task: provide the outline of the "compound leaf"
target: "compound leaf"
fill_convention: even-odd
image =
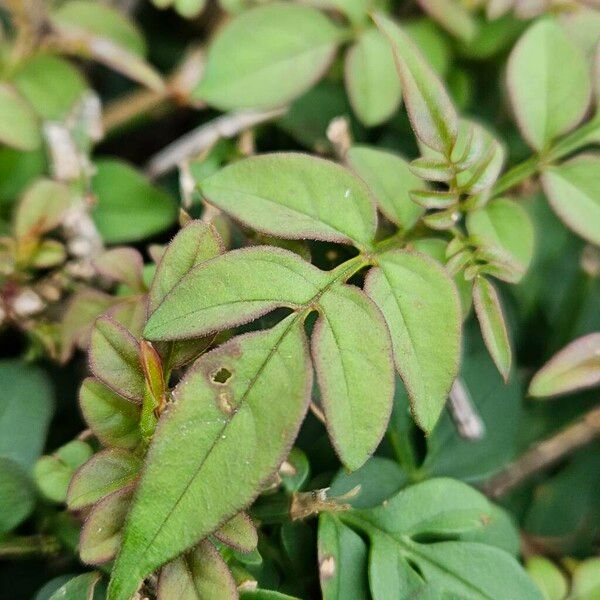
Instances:
[[[175,557],[218,528],[252,500],[268,477],[273,474],[291,447],[307,408],[312,381],[310,364],[302,319],[292,314],[272,329],[237,337],[199,359],[173,392],[174,402],[160,420],[147,456],[146,465],[125,529],[122,547],[116,563],[108,595],[109,600],[128,600],[148,573]]]

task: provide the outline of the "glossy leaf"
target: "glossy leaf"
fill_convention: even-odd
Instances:
[[[132,483],[137,476],[142,463],[136,455],[117,448],[111,448],[96,454],[77,470],[70,482],[67,495],[67,504],[70,510],[77,510],[95,503],[112,493]]]
[[[381,440],[391,412],[394,389],[394,370],[392,358],[392,348],[386,324],[375,304],[358,289],[352,286],[336,286],[327,291],[320,299],[321,316],[315,325],[312,337],[312,354],[330,438],[343,464],[350,470],[358,469],[375,450]]]
[[[534,23],[519,40],[512,51],[508,61],[507,76],[511,101],[519,127],[528,143],[536,150],[543,150],[553,139],[574,127],[583,116],[589,103],[591,90],[588,68],[582,53],[571,41],[555,20],[547,18]]]
[[[111,244],[136,241],[163,231],[175,222],[177,215],[177,207],[172,197],[151,184],[134,169],[121,161],[107,159],[96,162],[97,172],[92,181],[92,189],[99,201],[92,212],[93,218],[105,242]]]
[[[459,299],[454,284],[439,264],[423,255],[402,251],[393,251],[380,255],[377,268],[372,269],[367,276],[365,289],[382,311],[391,333],[396,366],[409,392],[413,416],[420,427],[426,432],[430,432],[438,419],[451,386],[457,373],[460,348],[460,331],[461,315]]]
[[[367,126],[379,125],[389,119],[399,108],[402,96],[399,82],[396,72],[392,54],[388,42],[381,32],[375,29],[369,29],[362,33],[356,42],[348,50],[345,59],[345,83],[351,105],[358,118]]]
[[[259,231],[281,237],[295,239],[313,239],[343,243],[353,243],[360,247],[368,246],[373,241],[376,225],[376,214],[368,191],[363,182],[341,166],[326,160],[295,153],[281,153],[254,157],[231,164],[200,183],[201,192],[208,202],[243,223]]]
[[[93,600],[94,596],[94,590],[100,580],[101,574],[96,572],[82,574],[72,578],[53,593],[49,600]]]
[[[138,424],[140,416],[140,406],[118,395],[96,378],[87,378],[83,383],[80,389],[79,396],[80,407],[86,422],[95,435],[104,445],[127,449],[135,448],[141,440]]]
[[[89,564],[102,564],[114,557],[120,545],[123,525],[132,499],[133,489],[131,486],[119,490],[106,497],[92,508],[85,521],[81,533],[79,551],[82,562]]]
[[[144,396],[145,386],[144,374],[141,367],[139,354],[140,350],[139,344],[128,331],[109,316],[103,316],[96,320],[91,336],[89,357],[91,370],[95,376],[120,395],[134,401],[141,401]]]
[[[562,164],[545,168],[542,175],[542,181],[545,193],[553,209],[562,221],[572,230],[593,244],[600,245],[600,185],[598,181],[597,173],[600,166],[600,157],[593,155],[582,155]]]
[[[473,299],[475,310],[486,346],[499,371],[505,380],[509,378],[512,359],[512,354],[507,330],[499,296],[494,286],[485,277],[477,277],[474,283],[473,292]]]
[[[484,208],[468,213],[466,222],[469,235],[475,237],[477,242],[484,248],[490,248],[495,251],[506,254],[512,265],[519,268],[515,271],[516,279],[510,281],[514,284],[520,280],[527,270],[533,257],[534,245],[534,232],[533,225],[527,212],[516,202],[509,199],[502,198],[491,201]]]
[[[424,181],[412,173],[407,162],[396,154],[365,146],[352,146],[346,156],[346,160],[352,170],[364,180],[372,193],[380,210],[389,220],[407,230],[415,224],[424,211],[410,199],[410,192],[415,189],[422,188],[426,186]]]
[[[182,600],[233,600],[238,598],[237,587],[225,562],[219,553],[209,540],[202,540],[199,545],[188,553],[167,564],[161,569],[158,586],[158,600],[169,600],[175,598]]]
[[[337,45],[341,40],[340,30],[326,17],[318,11],[307,6],[279,3],[249,9],[233,19],[218,33],[209,48],[204,74],[199,84],[193,91],[193,96],[223,110],[239,108],[263,109],[282,105],[294,99],[313,85],[321,76],[332,60]],[[240,52],[241,46],[247,50]]]
[[[173,392],[174,403],[160,421],[147,457],[146,465],[126,527],[122,548],[116,563],[108,596],[109,600],[128,600],[144,576],[190,547],[197,541],[215,530],[256,496],[262,483],[276,470],[291,446],[307,408],[311,383],[311,371],[302,321],[292,315],[270,330],[238,337],[200,358]],[[229,375],[222,384],[217,374]],[[228,474],[227,479],[222,476],[225,469]]]
[[[449,156],[457,136],[458,128],[458,119],[453,105],[442,84],[405,32],[389,18],[379,13],[374,18],[378,27],[386,36],[391,44],[402,87],[402,92],[413,129],[421,141],[431,148]]]
[[[203,262],[220,254],[223,250],[222,243],[215,228],[201,221],[192,221],[181,230],[173,239],[166,249],[157,267],[150,290],[149,299],[149,311],[154,311],[176,284],[195,267]]]
[[[536,397],[546,397],[568,393],[600,384],[600,333],[591,333],[572,342],[560,351],[535,374],[529,386],[529,394]]]
[[[37,118],[30,106],[19,95],[13,88],[3,82],[0,86],[0,142],[18,150],[34,150],[41,145],[41,137]]]
[[[144,330],[145,337],[152,340],[170,340],[188,337],[196,337],[248,322],[280,306],[295,308],[309,303],[319,292],[325,275],[293,253],[271,247],[256,247],[232,251],[205,262],[193,269],[179,282],[151,315]]]

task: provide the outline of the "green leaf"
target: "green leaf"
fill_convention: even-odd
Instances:
[[[367,546],[360,536],[329,513],[324,513],[319,516],[318,534],[319,574],[323,600],[368,600],[370,596],[368,591],[367,570],[368,551]]]
[[[600,559],[593,557],[585,560],[578,565],[573,575],[573,579],[572,583],[574,596],[579,600],[597,600],[600,594]]]
[[[6,84],[0,82],[0,142],[18,150],[36,150],[41,144],[41,138],[38,121],[34,112],[27,102],[19,96],[13,88]]]
[[[45,443],[48,427],[54,411],[54,402],[52,385],[45,372],[37,366],[17,360],[1,360],[0,365],[0,388],[3,392],[0,396],[0,455],[13,460],[27,470],[31,468],[42,451]]]
[[[16,527],[29,516],[34,507],[36,499],[35,491],[30,479],[22,466],[11,458],[4,456],[0,456],[0,535],[8,532]]]
[[[110,448],[96,454],[78,469],[71,479],[67,494],[67,504],[70,510],[78,510],[95,503],[112,493],[132,483],[135,479],[141,466],[141,461],[135,454],[116,448]]]
[[[96,162],[97,172],[92,181],[92,189],[99,202],[92,212],[94,221],[106,243],[113,244],[140,240],[165,230],[173,224],[177,217],[177,206],[172,197],[150,183],[133,168],[121,161],[107,159]]]
[[[109,6],[90,0],[69,0],[60,5],[57,9],[52,12],[52,19],[59,24],[77,29],[112,41],[123,48],[135,54],[144,55],[146,51],[146,45],[142,35],[134,24],[125,18],[121,12]]]
[[[568,393],[600,384],[600,333],[591,333],[572,342],[560,351],[537,372],[531,381],[528,392],[531,396],[543,398]]]
[[[494,362],[506,382],[509,378],[512,358],[511,348],[500,299],[494,286],[485,278],[480,276],[475,279],[473,290],[473,299],[475,310],[486,346]]]
[[[91,509],[82,527],[79,546],[79,552],[82,562],[95,565],[105,563],[116,555],[121,542],[122,530],[131,502],[134,486],[130,486],[116,491],[99,502]]]
[[[509,598],[516,600],[541,600],[541,595],[514,558],[500,549],[481,543],[462,541],[462,537],[484,528],[493,509],[484,496],[464,484],[448,479],[433,479],[400,492],[381,507],[365,510],[339,513],[339,519],[367,534],[371,545],[369,572],[371,592],[374,600],[388,598],[390,590],[402,597],[417,592],[425,584],[432,585],[449,596],[488,600],[495,598]]]
[[[92,572],[80,575],[71,579],[57,590],[48,600],[93,600],[95,587],[100,580],[100,573]]]
[[[66,500],[68,486],[75,471],[92,456],[93,452],[89,445],[79,440],[74,440],[61,447],[51,455],[41,457],[35,465],[33,473],[37,486],[45,497],[54,502],[61,503]]]
[[[348,50],[345,57],[345,84],[353,110],[362,123],[369,127],[381,124],[386,121],[396,112],[400,105],[402,96],[399,82],[389,44],[384,36],[377,29],[368,29],[361,34],[358,39]]]
[[[468,213],[466,223],[469,235],[476,237],[476,242],[485,249],[490,248],[495,252],[505,254],[513,266],[519,268],[511,270],[517,277],[510,283],[515,283],[519,281],[528,269],[533,256],[534,244],[534,231],[532,222],[527,212],[516,202],[509,199],[502,198],[491,201],[481,209]]]
[[[218,530],[213,533],[218,540],[240,552],[249,553],[257,549],[258,535],[254,524],[248,515],[244,512],[240,512],[222,525]]]
[[[306,454],[298,448],[294,446],[291,450],[285,462],[290,468],[284,471],[282,468],[279,474],[281,476],[283,488],[289,492],[295,492],[300,491],[310,475],[310,465]]]
[[[236,584],[224,560],[211,542],[203,539],[193,550],[169,563],[161,569],[158,585],[158,600],[168,600],[176,598],[180,600],[237,600],[238,596]]]
[[[440,265],[425,255],[403,251],[391,251],[378,256],[378,267],[371,270],[367,276],[365,290],[380,308],[391,332],[396,366],[409,392],[412,412],[417,424],[426,432],[430,432],[438,419],[458,370],[461,333],[461,309],[455,285]]]
[[[458,117],[450,99],[441,82],[407,35],[400,27],[387,17],[379,13],[374,18],[376,25],[386,36],[391,44],[402,87],[402,92],[413,130],[419,139],[426,145],[449,156],[456,140],[458,129]]]
[[[214,227],[201,221],[192,221],[185,226],[173,239],[166,249],[157,267],[150,290],[149,299],[149,312],[154,311],[176,284],[195,267],[203,262],[220,254],[223,250],[222,242]]]
[[[546,167],[542,174],[542,182],[545,193],[553,209],[559,217],[569,228],[582,237],[593,244],[600,245],[600,184],[598,180],[597,173],[600,166],[600,156],[594,155],[581,155],[560,165]]]
[[[89,356],[90,368],[96,377],[120,395],[133,401],[140,402],[144,398],[145,388],[145,380],[140,361],[140,350],[138,341],[122,326],[110,317],[105,315],[97,319],[91,336]]]
[[[146,461],[146,466],[126,525],[122,548],[116,563],[108,595],[109,600],[129,600],[143,577],[215,530],[252,500],[261,489],[261,484],[274,473],[290,448],[307,409],[311,386],[311,370],[302,320],[292,314],[272,329],[237,337],[199,359],[173,392],[174,401],[159,422]],[[229,375],[223,383],[217,374]]]
[[[337,44],[342,40],[341,31],[326,17],[318,11],[307,6],[279,3],[274,3],[248,10],[235,17],[221,29],[210,45],[203,77],[192,93],[192,97],[224,110],[243,108],[264,109],[286,104],[307,90],[319,79],[333,59]]]
[[[590,100],[591,88],[588,67],[581,51],[572,43],[558,23],[550,17],[535,22],[523,35],[514,47],[508,60],[507,77],[511,101],[518,125],[527,142],[536,150],[543,150],[558,136],[572,129],[582,119]]]
[[[315,326],[312,337],[312,354],[330,439],[343,464],[352,471],[359,468],[376,449],[384,433],[391,412],[394,389],[394,370],[391,344],[387,327],[377,307],[363,292],[352,286],[343,285],[330,288],[320,299],[320,317]]]
[[[143,271],[144,267],[142,255],[133,248],[123,247],[109,249],[93,259],[93,264],[96,270],[103,276],[113,281],[125,284],[134,292],[141,292],[145,291],[145,285],[143,281]]]
[[[454,0],[420,0],[419,3],[423,10],[431,16],[433,20],[449,32],[463,41],[467,42],[474,38],[477,31],[477,24],[474,17],[469,10],[469,8],[461,3]]]
[[[17,237],[23,237],[27,235],[38,236],[59,226],[66,211],[70,206],[71,198],[68,187],[63,184],[47,179],[39,179],[28,187],[19,203],[15,216],[14,232]]]
[[[280,306],[295,308],[306,305],[317,296],[326,276],[320,271],[293,253],[271,247],[255,247],[228,252],[198,266],[188,273],[173,289],[151,315],[144,330],[145,338],[152,340],[168,340],[200,336],[248,322]]]
[[[80,407],[85,420],[94,434],[104,445],[128,449],[134,449],[141,440],[138,423],[140,418],[140,406],[118,395],[96,378],[86,378],[80,388],[79,397]]]
[[[330,161],[295,153],[281,153],[253,157],[233,163],[200,183],[201,192],[209,203],[224,211],[242,223],[264,233],[291,239],[313,239],[343,243],[353,243],[359,247],[367,247],[374,238],[376,226],[376,215],[368,190],[363,182],[346,169]]]
[[[45,120],[64,120],[77,101],[81,98],[87,87],[86,81],[77,69],[68,62],[56,56],[48,54],[37,54],[19,66],[12,78],[13,84],[23,97],[27,100],[39,117]],[[60,85],[55,84],[60,81]]]
[[[529,575],[543,593],[544,600],[564,600],[567,596],[569,588],[568,580],[561,570],[552,562],[548,559],[542,556],[532,556],[526,560],[526,569]]]
[[[371,191],[382,213],[392,222],[402,227],[405,231],[411,229],[423,213],[422,209],[411,200],[410,192],[416,189],[426,187],[426,183],[421,179],[412,173],[407,162],[396,154],[364,146],[352,146],[345,157],[353,171],[363,179]]]

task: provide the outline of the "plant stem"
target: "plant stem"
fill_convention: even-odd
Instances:
[[[0,559],[23,559],[38,556],[50,556],[56,554],[60,549],[60,544],[57,538],[53,536],[36,535],[32,536],[17,536],[8,538],[0,541]]]
[[[600,436],[600,407],[596,407],[588,412],[576,422],[547,439],[535,445],[502,471],[490,479],[483,487],[483,491],[491,498],[499,498],[528,479],[533,475],[551,466],[561,459],[588,444]]]

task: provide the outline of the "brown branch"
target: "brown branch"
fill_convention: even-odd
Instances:
[[[483,487],[483,491],[491,498],[499,498],[538,472],[551,466],[561,459],[588,444],[600,436],[600,406],[588,412],[581,418],[571,425],[560,431],[551,437],[533,446],[502,471],[490,479]]]

